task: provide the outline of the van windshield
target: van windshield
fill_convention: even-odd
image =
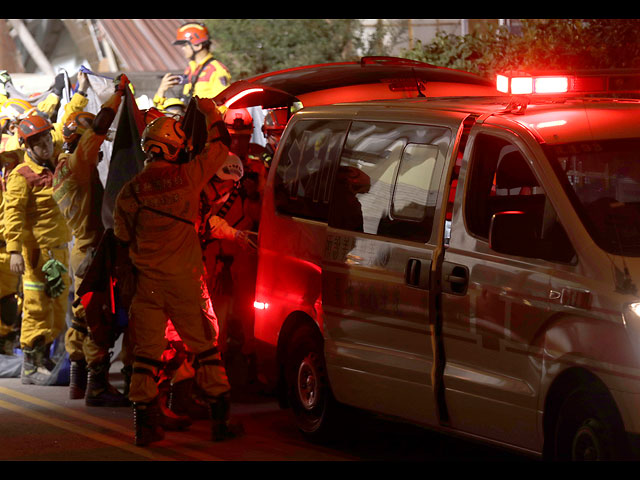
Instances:
[[[583,142],[549,146],[551,158],[555,159],[554,167],[585,226],[596,243],[609,253],[628,256],[640,256],[640,158],[640,139],[621,139],[595,142]]]

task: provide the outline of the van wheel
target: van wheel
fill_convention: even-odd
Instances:
[[[557,421],[555,442],[556,450],[555,460],[564,461],[607,461],[624,459],[626,455],[626,446],[622,422],[612,400],[608,395],[590,393],[583,391],[576,391],[567,398],[562,407]]]
[[[326,440],[330,432],[333,428],[332,419],[336,405],[328,383],[322,346],[322,342],[316,330],[308,326],[303,326],[296,331],[291,339],[289,354],[287,358],[286,368],[288,400],[294,414],[297,426],[308,439],[316,441]]]

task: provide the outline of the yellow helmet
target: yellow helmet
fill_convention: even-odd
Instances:
[[[35,111],[35,107],[31,104],[28,101],[16,98],[9,98],[4,102],[0,108],[0,128],[4,128],[7,123],[18,121],[34,111]]]
[[[186,136],[179,121],[172,117],[161,117],[155,119],[148,124],[143,132],[141,140],[141,147],[145,154],[160,157],[168,161],[176,161],[180,152],[185,146],[186,140]]]
[[[184,110],[186,107],[184,101],[179,98],[171,97],[173,98],[167,98],[163,103],[161,106],[161,111],[166,112],[170,109],[174,107],[178,107]]]

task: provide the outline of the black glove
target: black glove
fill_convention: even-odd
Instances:
[[[65,86],[65,82],[64,73],[62,72],[55,76],[54,83],[51,91],[59,97],[63,96],[62,95],[62,92]]]

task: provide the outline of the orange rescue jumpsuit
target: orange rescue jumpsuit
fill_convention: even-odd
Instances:
[[[135,357],[129,395],[131,402],[149,403],[159,395],[156,379],[161,365],[160,359],[166,346],[165,331],[167,317],[171,319],[180,337],[190,350],[194,352],[197,360],[196,382],[209,398],[215,398],[228,392],[230,388],[217,346],[217,332],[206,313],[211,307],[203,277],[204,271],[199,240],[193,224],[184,222],[147,209],[150,207],[194,223],[198,214],[200,192],[205,184],[218,170],[228,155],[228,150],[217,138],[220,134],[213,124],[221,120],[220,113],[216,110],[207,114],[208,139],[204,149],[196,158],[185,164],[177,164],[159,160],[147,163],[142,171],[124,186],[118,195],[114,216],[114,234],[122,241],[129,244],[130,257],[137,270],[137,289],[131,304],[129,329],[133,339]]]

